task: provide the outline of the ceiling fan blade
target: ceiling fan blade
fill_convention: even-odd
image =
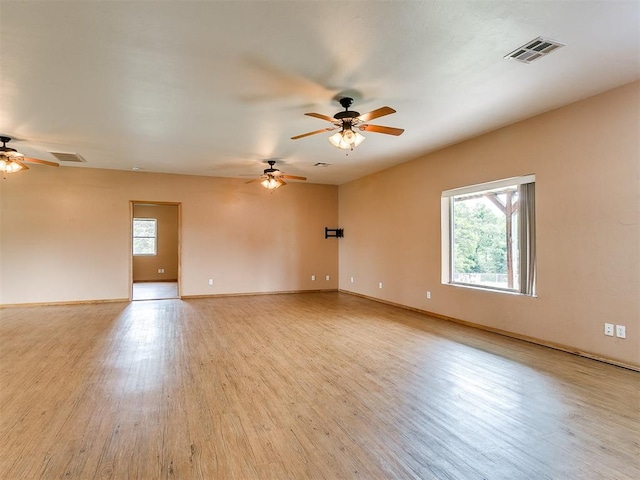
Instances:
[[[245,182],[245,184],[253,183],[254,182],[262,179],[262,177],[257,177],[259,178],[255,178],[251,180]]]
[[[380,133],[398,136],[404,132],[404,129],[383,126],[373,125],[361,125],[357,127],[363,131],[367,131],[371,132]]]
[[[358,119],[362,121],[362,122],[366,122],[376,118],[377,118],[397,112],[395,110],[387,106],[385,106],[359,116]]]
[[[306,181],[307,179],[306,177],[283,174],[284,175],[281,175],[277,178],[284,178],[298,180]]]
[[[28,170],[29,168],[26,164],[21,161],[14,159],[12,161],[21,166],[23,169]]]
[[[23,161],[45,165],[58,167],[60,165],[59,164],[55,162],[38,159],[26,157],[25,158],[24,156]]]
[[[307,133],[291,137],[291,139],[298,139],[309,136],[329,131],[335,130],[335,128],[324,128],[326,129],[322,129]]]
[[[322,114],[316,113],[305,113],[305,115],[310,116],[324,120],[334,123],[338,121],[338,120],[332,117],[327,116]]]

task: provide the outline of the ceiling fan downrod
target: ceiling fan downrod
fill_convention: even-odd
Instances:
[[[3,143],[2,147],[0,147],[0,151],[3,152],[18,152],[14,149],[6,146],[6,143],[10,141],[11,139],[10,137],[2,136],[0,136],[0,141]]]
[[[360,113],[352,110],[350,112],[349,108],[353,103],[353,99],[349,97],[344,97],[339,100],[341,106],[346,110],[343,112],[339,112],[334,115],[334,118],[339,120],[352,119],[360,116]]]

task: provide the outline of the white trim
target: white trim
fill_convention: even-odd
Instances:
[[[532,174],[489,182],[468,186],[447,190],[442,192],[442,198],[447,198],[455,196],[478,192],[479,191],[496,189],[516,185],[531,183],[535,183],[535,175]]]
[[[475,290],[479,290],[488,292],[501,293],[529,297],[537,297],[534,295],[522,294],[519,290],[485,286],[486,285],[477,285],[462,283],[447,282],[443,284],[445,285],[455,287],[465,288]]]
[[[535,183],[535,175],[532,174],[489,182],[443,191],[441,198],[441,281],[442,285],[458,286],[466,288],[535,297],[535,291],[523,293],[520,287],[512,289],[500,287],[496,287],[480,284],[472,284],[457,282],[452,279],[453,265],[453,258],[454,230],[452,225],[453,215],[452,207],[456,197],[462,200],[467,196],[493,191],[499,193],[510,187]],[[522,265],[522,257],[514,261]]]
[[[450,284],[451,259],[450,234],[450,218],[451,208],[449,198],[442,198],[441,201],[441,284]]]

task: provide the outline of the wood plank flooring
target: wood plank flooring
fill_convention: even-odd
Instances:
[[[132,284],[132,300],[154,300],[178,298],[178,282],[138,282]]]
[[[447,322],[340,292],[85,305],[0,309],[0,478],[4,480],[33,479],[533,479],[640,479],[640,373]]]

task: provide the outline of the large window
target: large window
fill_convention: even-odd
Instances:
[[[157,220],[152,218],[133,218],[133,255],[157,255]]]
[[[471,286],[535,295],[536,268],[535,263],[535,177],[531,175],[450,190],[443,192],[443,256],[443,282],[453,284]]]

